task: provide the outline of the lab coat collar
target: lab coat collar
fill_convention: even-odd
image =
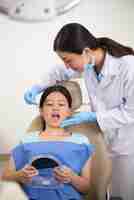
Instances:
[[[103,88],[107,87],[110,83],[111,84],[115,77],[117,77],[119,73],[119,65],[120,67],[119,60],[121,59],[111,56],[113,55],[111,55],[107,53],[106,54],[105,59],[103,67],[101,71],[102,76],[103,76],[102,80],[101,80],[99,85]]]
[[[102,68],[101,73],[104,77],[111,77],[115,76],[119,74],[119,60],[121,59],[111,56],[113,55],[111,55],[107,53],[106,52],[105,60]]]

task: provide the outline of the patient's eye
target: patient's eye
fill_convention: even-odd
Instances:
[[[54,104],[50,103],[47,103],[48,106],[52,106]]]
[[[52,102],[48,102],[44,105],[49,106],[53,106],[53,103]]]
[[[65,106],[65,104],[61,103],[60,102],[59,106]]]

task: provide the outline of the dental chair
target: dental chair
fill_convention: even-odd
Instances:
[[[88,137],[91,143],[95,145],[95,152],[92,158],[91,179],[91,184],[87,196],[83,199],[88,200],[109,200],[109,196],[107,192],[109,190],[111,175],[111,168],[112,170],[111,164],[103,137],[103,134],[100,129],[96,123],[88,123],[84,124],[83,122],[83,124],[72,126],[68,128],[70,131],[83,133],[84,134]],[[72,103],[73,101],[72,108],[75,113],[76,112],[80,111],[82,106],[82,96],[81,91],[79,85],[76,81],[65,81],[61,83],[61,84],[67,88],[70,92],[72,97]],[[42,124],[43,126],[42,120],[40,116],[37,116],[31,123],[27,130],[27,133],[30,134],[30,132],[43,130],[42,129]]]
[[[22,190],[21,189],[20,185],[14,182],[9,182],[1,181],[0,184],[0,199],[3,200],[16,200],[16,196],[18,200],[28,200],[26,196]]]

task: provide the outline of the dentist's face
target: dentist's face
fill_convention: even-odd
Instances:
[[[58,51],[57,53],[58,55],[63,61],[66,67],[66,68],[70,68],[74,70],[79,72],[83,72],[84,70],[84,65],[90,62],[90,58],[89,57],[85,52],[81,54],[71,53]]]

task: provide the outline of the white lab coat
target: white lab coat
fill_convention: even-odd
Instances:
[[[129,155],[134,154],[134,94],[134,56],[128,55],[130,56],[124,56],[120,58],[116,58],[112,56],[107,53],[106,55],[104,64],[101,72],[103,76],[102,80],[99,83],[96,77],[96,74],[93,68],[88,71],[84,71],[83,76],[88,92],[91,110],[96,112],[97,116],[97,121],[101,129],[104,133],[107,143],[108,141],[109,148],[112,154],[119,155]],[[43,84],[48,85],[54,84],[57,80],[61,81],[80,76],[80,74],[71,70],[66,69],[64,66],[56,66],[55,71],[51,72],[47,79],[44,78]]]

